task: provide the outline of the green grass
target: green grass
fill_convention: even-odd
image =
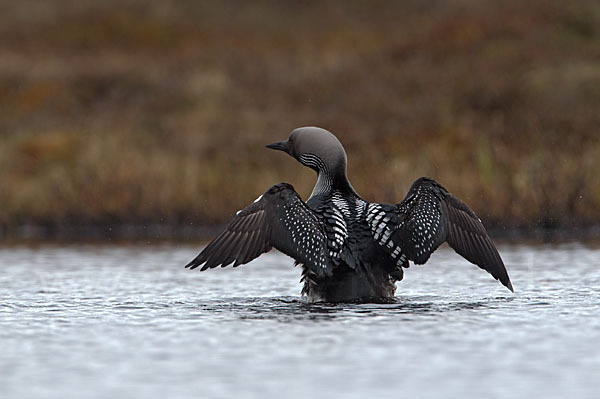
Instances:
[[[295,126],[316,125],[332,130],[345,145],[349,158],[349,174],[356,189],[368,200],[384,202],[401,201],[413,180],[423,175],[433,177],[470,204],[489,225],[530,228],[586,226],[600,223],[600,10],[598,2],[520,1],[381,2],[353,1],[325,2],[158,2],[148,5],[133,1],[84,1],[76,3],[61,1],[32,8],[30,2],[3,2],[0,7],[0,224],[9,229],[23,224],[92,225],[107,223],[217,224],[226,220],[274,183],[288,180],[306,198],[314,182],[313,173],[280,154],[263,149],[265,144],[285,138]]]

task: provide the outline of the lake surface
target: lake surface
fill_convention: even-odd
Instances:
[[[152,244],[118,246],[79,245],[75,246],[45,245],[0,247],[0,398],[59,398],[163,398],[174,397],[215,398],[308,398],[340,396],[346,398],[471,397],[475,398],[554,397],[600,398],[600,246],[573,243],[557,245],[499,245],[516,291],[513,295],[485,272],[470,264],[447,248],[440,248],[427,265],[410,267],[398,287],[396,304],[309,305],[300,300],[300,270],[293,267],[290,259],[274,251],[245,266],[200,272],[184,270],[183,265],[196,255],[200,246]]]

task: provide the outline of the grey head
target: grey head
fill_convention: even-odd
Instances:
[[[296,159],[302,164],[314,170],[319,174],[323,173],[333,177],[342,174],[345,176],[346,171],[347,159],[345,151],[339,140],[330,132],[324,129],[317,127],[301,127],[292,131],[287,141],[278,142],[267,145],[268,148],[284,151]]]
[[[318,176],[318,180],[310,197],[328,193],[335,188],[339,190],[356,194],[348,179],[346,174],[347,158],[344,148],[338,139],[330,132],[324,129],[316,127],[301,127],[292,131],[287,141],[273,143],[266,146],[269,148],[284,151],[304,165],[316,171]]]

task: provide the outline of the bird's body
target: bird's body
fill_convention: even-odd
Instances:
[[[369,203],[358,195],[346,177],[346,154],[341,144],[328,130],[312,127],[294,129],[288,141],[271,144],[269,148],[285,151],[303,164],[317,172],[317,183],[310,197],[305,204],[290,184],[281,183],[272,187],[253,203],[239,212],[223,233],[213,240],[187,267],[194,268],[202,266],[201,270],[234,263],[234,267],[248,262],[274,247],[295,259],[297,264],[302,265],[304,286],[302,292],[311,301],[325,301],[330,302],[388,300],[394,296],[396,284],[403,276],[403,267],[408,267],[410,261],[423,265],[442,242],[447,242],[462,256],[489,272],[512,291],[512,286],[502,260],[481,222],[469,207],[432,179],[420,178],[414,183],[405,199],[398,204]]]
[[[353,300],[379,299],[393,297],[395,290],[395,282],[401,278],[403,272],[374,241],[366,218],[369,204],[351,189],[347,190],[334,189],[330,192],[313,196],[307,201],[307,205],[318,217],[326,233],[328,246],[327,253],[329,260],[334,266],[334,277],[320,278],[311,274],[309,269],[305,269],[305,273],[303,293],[312,301],[324,300],[334,302]]]

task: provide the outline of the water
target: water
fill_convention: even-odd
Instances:
[[[201,272],[184,270],[182,266],[196,254],[198,247],[150,244],[125,246],[24,246],[0,248],[0,398],[172,397],[221,398],[305,398],[338,395],[346,398],[449,397],[600,397],[600,248],[583,244],[499,246],[517,293],[511,293],[485,273],[446,248],[440,249],[426,266],[411,267],[398,287],[396,304],[309,305],[300,300],[299,270],[292,267],[289,258],[273,252],[246,266]]]

